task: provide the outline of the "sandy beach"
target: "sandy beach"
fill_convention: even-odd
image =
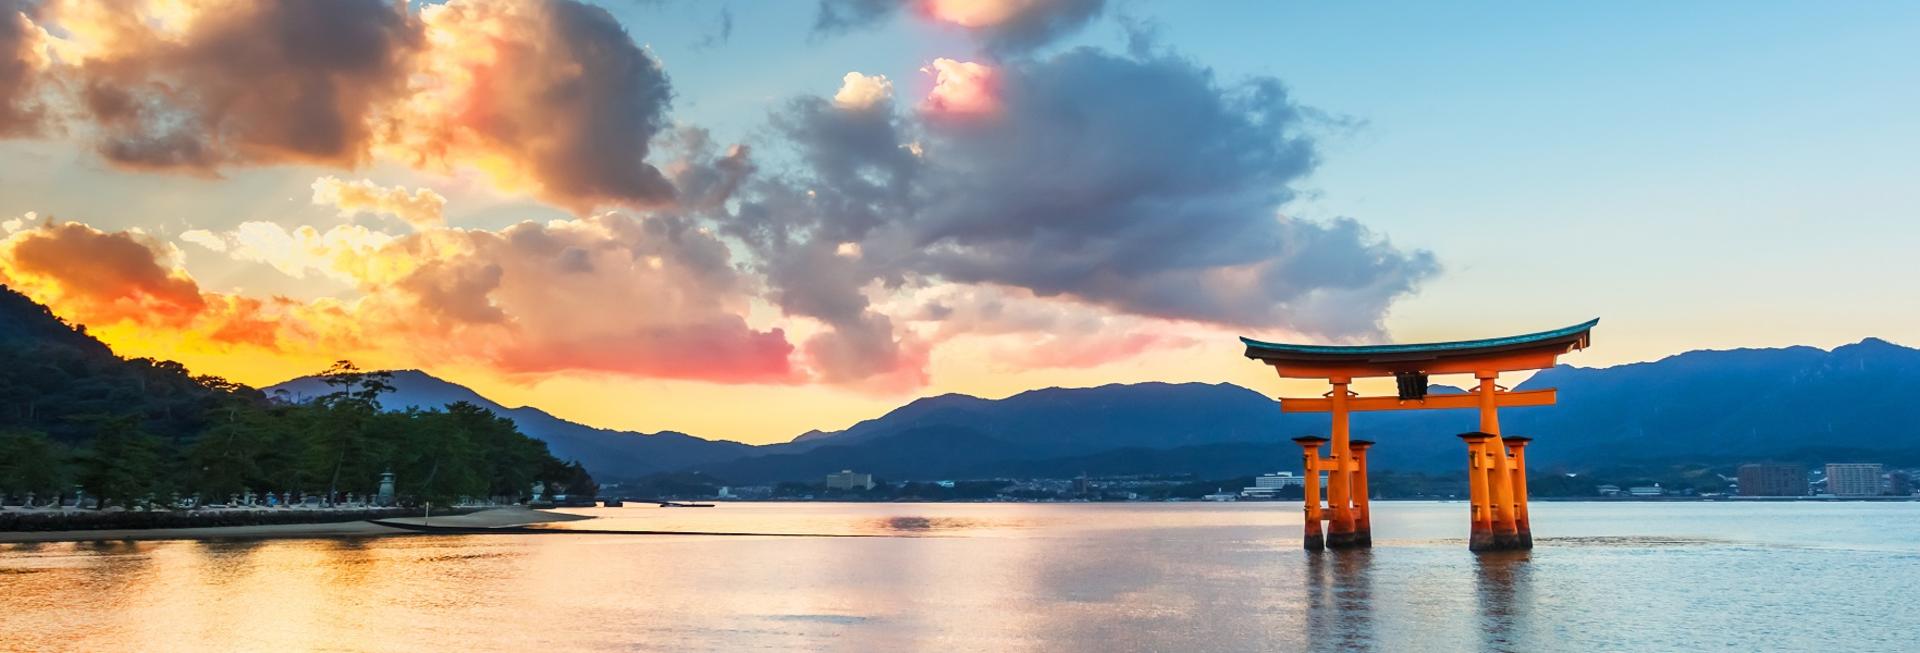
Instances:
[[[357,537],[409,536],[433,534],[379,525],[366,521],[189,528],[119,529],[52,531],[0,531],[0,544],[11,543],[84,541],[212,540],[219,539],[279,539]],[[384,521],[464,528],[502,528],[549,522],[585,520],[593,517],[517,507],[491,509],[457,516],[425,518],[397,518]]]

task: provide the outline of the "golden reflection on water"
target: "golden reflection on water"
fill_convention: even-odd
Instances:
[[[1474,555],[1464,550],[1457,506],[1382,506],[1379,522],[1441,525],[1386,534],[1374,551],[1300,551],[1298,511],[1279,504],[1234,506],[812,505],[623,511],[582,525],[634,524],[660,530],[832,532],[906,537],[822,538],[566,534],[218,542],[66,543],[0,546],[0,651],[379,651],[884,650],[1103,651],[1221,650],[1434,651],[1608,650],[1711,647],[1720,633],[1790,622],[1809,608],[1802,602],[1774,605],[1752,586],[1759,577],[1832,598],[1818,608],[1858,618],[1863,636],[1894,642],[1920,625],[1885,612],[1887,603],[1849,598],[1894,596],[1903,582],[1879,566],[1878,553],[1691,543],[1671,546],[1543,546],[1535,552]],[[1740,611],[1714,611],[1724,628],[1703,634],[1689,604],[1695,596],[1746,597]],[[1791,645],[1797,630],[1773,635]]]

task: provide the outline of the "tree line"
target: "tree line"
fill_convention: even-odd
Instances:
[[[257,390],[216,377],[191,375],[176,363],[143,359],[126,360],[83,349],[56,346],[0,347],[0,496],[15,502],[32,493],[40,503],[79,490],[109,506],[135,507],[192,497],[199,503],[223,503],[250,492],[294,494],[334,504],[350,495],[375,495],[383,472],[395,473],[397,496],[402,503],[447,502],[463,497],[525,500],[538,481],[556,493],[592,496],[597,486],[578,462],[562,462],[550,454],[545,443],[520,433],[511,421],[465,401],[434,410],[383,411],[379,398],[393,390],[387,373],[362,370],[343,360],[320,375],[331,391],[302,404],[273,400]]]

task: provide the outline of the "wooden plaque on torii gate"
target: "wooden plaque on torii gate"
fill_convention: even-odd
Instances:
[[[1328,379],[1333,389],[1322,398],[1280,398],[1282,412],[1330,412],[1332,438],[1304,437],[1295,439],[1305,450],[1305,544],[1306,549],[1371,547],[1366,452],[1373,442],[1349,438],[1349,416],[1355,411],[1442,409],[1478,409],[1480,421],[1479,431],[1459,435],[1467,443],[1471,511],[1470,550],[1531,549],[1532,543],[1528,513],[1524,450],[1530,438],[1501,435],[1497,408],[1555,404],[1555,389],[1508,391],[1495,383],[1501,372],[1547,369],[1557,364],[1558,356],[1588,347],[1597,319],[1561,329],[1511,337],[1442,343],[1358,346],[1295,345],[1241,338],[1249,358],[1271,365],[1282,378]],[[1479,383],[1472,393],[1427,396],[1428,377],[1440,374],[1473,374]],[[1360,397],[1347,389],[1354,378],[1396,377],[1399,393],[1389,397]],[[1326,507],[1320,505],[1320,472],[1327,472]],[[1327,457],[1319,455],[1322,445],[1330,445]]]

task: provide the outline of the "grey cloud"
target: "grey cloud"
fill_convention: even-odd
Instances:
[[[1104,0],[1052,0],[1032,3],[1028,10],[1001,24],[974,29],[989,49],[998,52],[1018,52],[1032,50],[1079,30],[1099,15],[1104,7]]]
[[[887,267],[884,259],[839,250],[843,244],[859,244],[888,222],[909,202],[910,183],[917,169],[917,160],[902,144],[906,128],[887,102],[850,110],[819,98],[800,98],[772,116],[774,130],[807,172],[802,178],[771,178],[750,184],[739,212],[726,224],[730,233],[755,250],[758,270],[767,278],[773,302],[787,314],[818,319],[829,327],[806,342],[802,349],[814,369],[826,380],[840,383],[880,377],[902,385],[924,383],[924,349],[896,329],[891,318],[873,309],[863,290],[876,279],[898,286],[902,270]]]
[[[695,48],[707,48],[726,44],[731,38],[734,28],[734,17],[730,7],[723,6],[718,15],[718,22],[716,31],[703,37],[695,44]]]
[[[817,7],[814,29],[816,33],[831,33],[871,25],[893,14],[903,5],[902,0],[820,0]]]
[[[893,283],[934,280],[1015,287],[1130,314],[1266,329],[1285,328],[1334,338],[1375,332],[1392,301],[1413,291],[1439,268],[1430,252],[1401,250],[1353,220],[1311,221],[1283,217],[1279,211],[1294,196],[1291,187],[1314,169],[1318,153],[1305,129],[1312,121],[1278,81],[1266,77],[1224,85],[1207,69],[1172,56],[1122,57],[1084,48],[1037,60],[1011,62],[997,69],[998,111],[984,116],[917,115],[914,119],[855,117],[822,102],[794,102],[774,118],[806,166],[773,188],[760,187],[740,214],[739,229],[795,240],[857,241],[863,255],[851,273],[788,286],[791,293],[836,293],[881,279]],[[910,141],[924,146],[924,157],[898,155]]]
[[[519,150],[532,167],[548,198],[580,208],[597,203],[656,205],[671,201],[674,189],[657,168],[645,162],[650,140],[664,127],[672,93],[667,76],[655,60],[636,45],[616,19],[604,9],[567,0],[550,3],[547,29],[521,45],[528,57],[515,60],[503,77],[501,120],[482,133],[499,148],[509,151]]]
[[[36,8],[36,4],[22,0],[0,0],[0,138],[37,135],[45,129],[48,117],[45,107],[36,99],[41,76],[32,63],[34,42],[29,16]]]
[[[357,169],[376,153],[417,168],[447,170],[475,165],[506,190],[524,191],[580,214],[608,206],[659,208],[675,202],[674,185],[647,159],[651,142],[664,131],[673,94],[667,74],[607,10],[575,0],[454,0],[413,9],[390,0],[207,0],[157,19],[153,7],[105,8],[77,1],[44,13],[50,30],[85,24],[86,58],[62,62],[53,70],[71,113],[85,120],[103,158],[119,167],[213,175],[233,166],[302,163]],[[27,135],[35,72],[22,64],[27,34],[15,20],[0,24],[0,47],[12,55],[0,68],[0,136]],[[21,0],[0,0],[0,9],[19,8]]]
[[[706,129],[695,127],[680,127],[664,134],[655,144],[667,155],[666,171],[678,195],[677,208],[691,213],[721,208],[758,169],[746,145],[735,145],[720,149]]]
[[[392,4],[378,0],[282,0],[275,2],[240,2],[196,14],[183,39],[164,37],[132,15],[120,16],[108,52],[79,69],[83,106],[101,129],[99,151],[111,162],[128,167],[186,169],[207,172],[224,164],[303,161],[352,166],[365,158],[373,131],[365,119],[371,109],[403,92],[407,61],[419,44],[419,25]]]

